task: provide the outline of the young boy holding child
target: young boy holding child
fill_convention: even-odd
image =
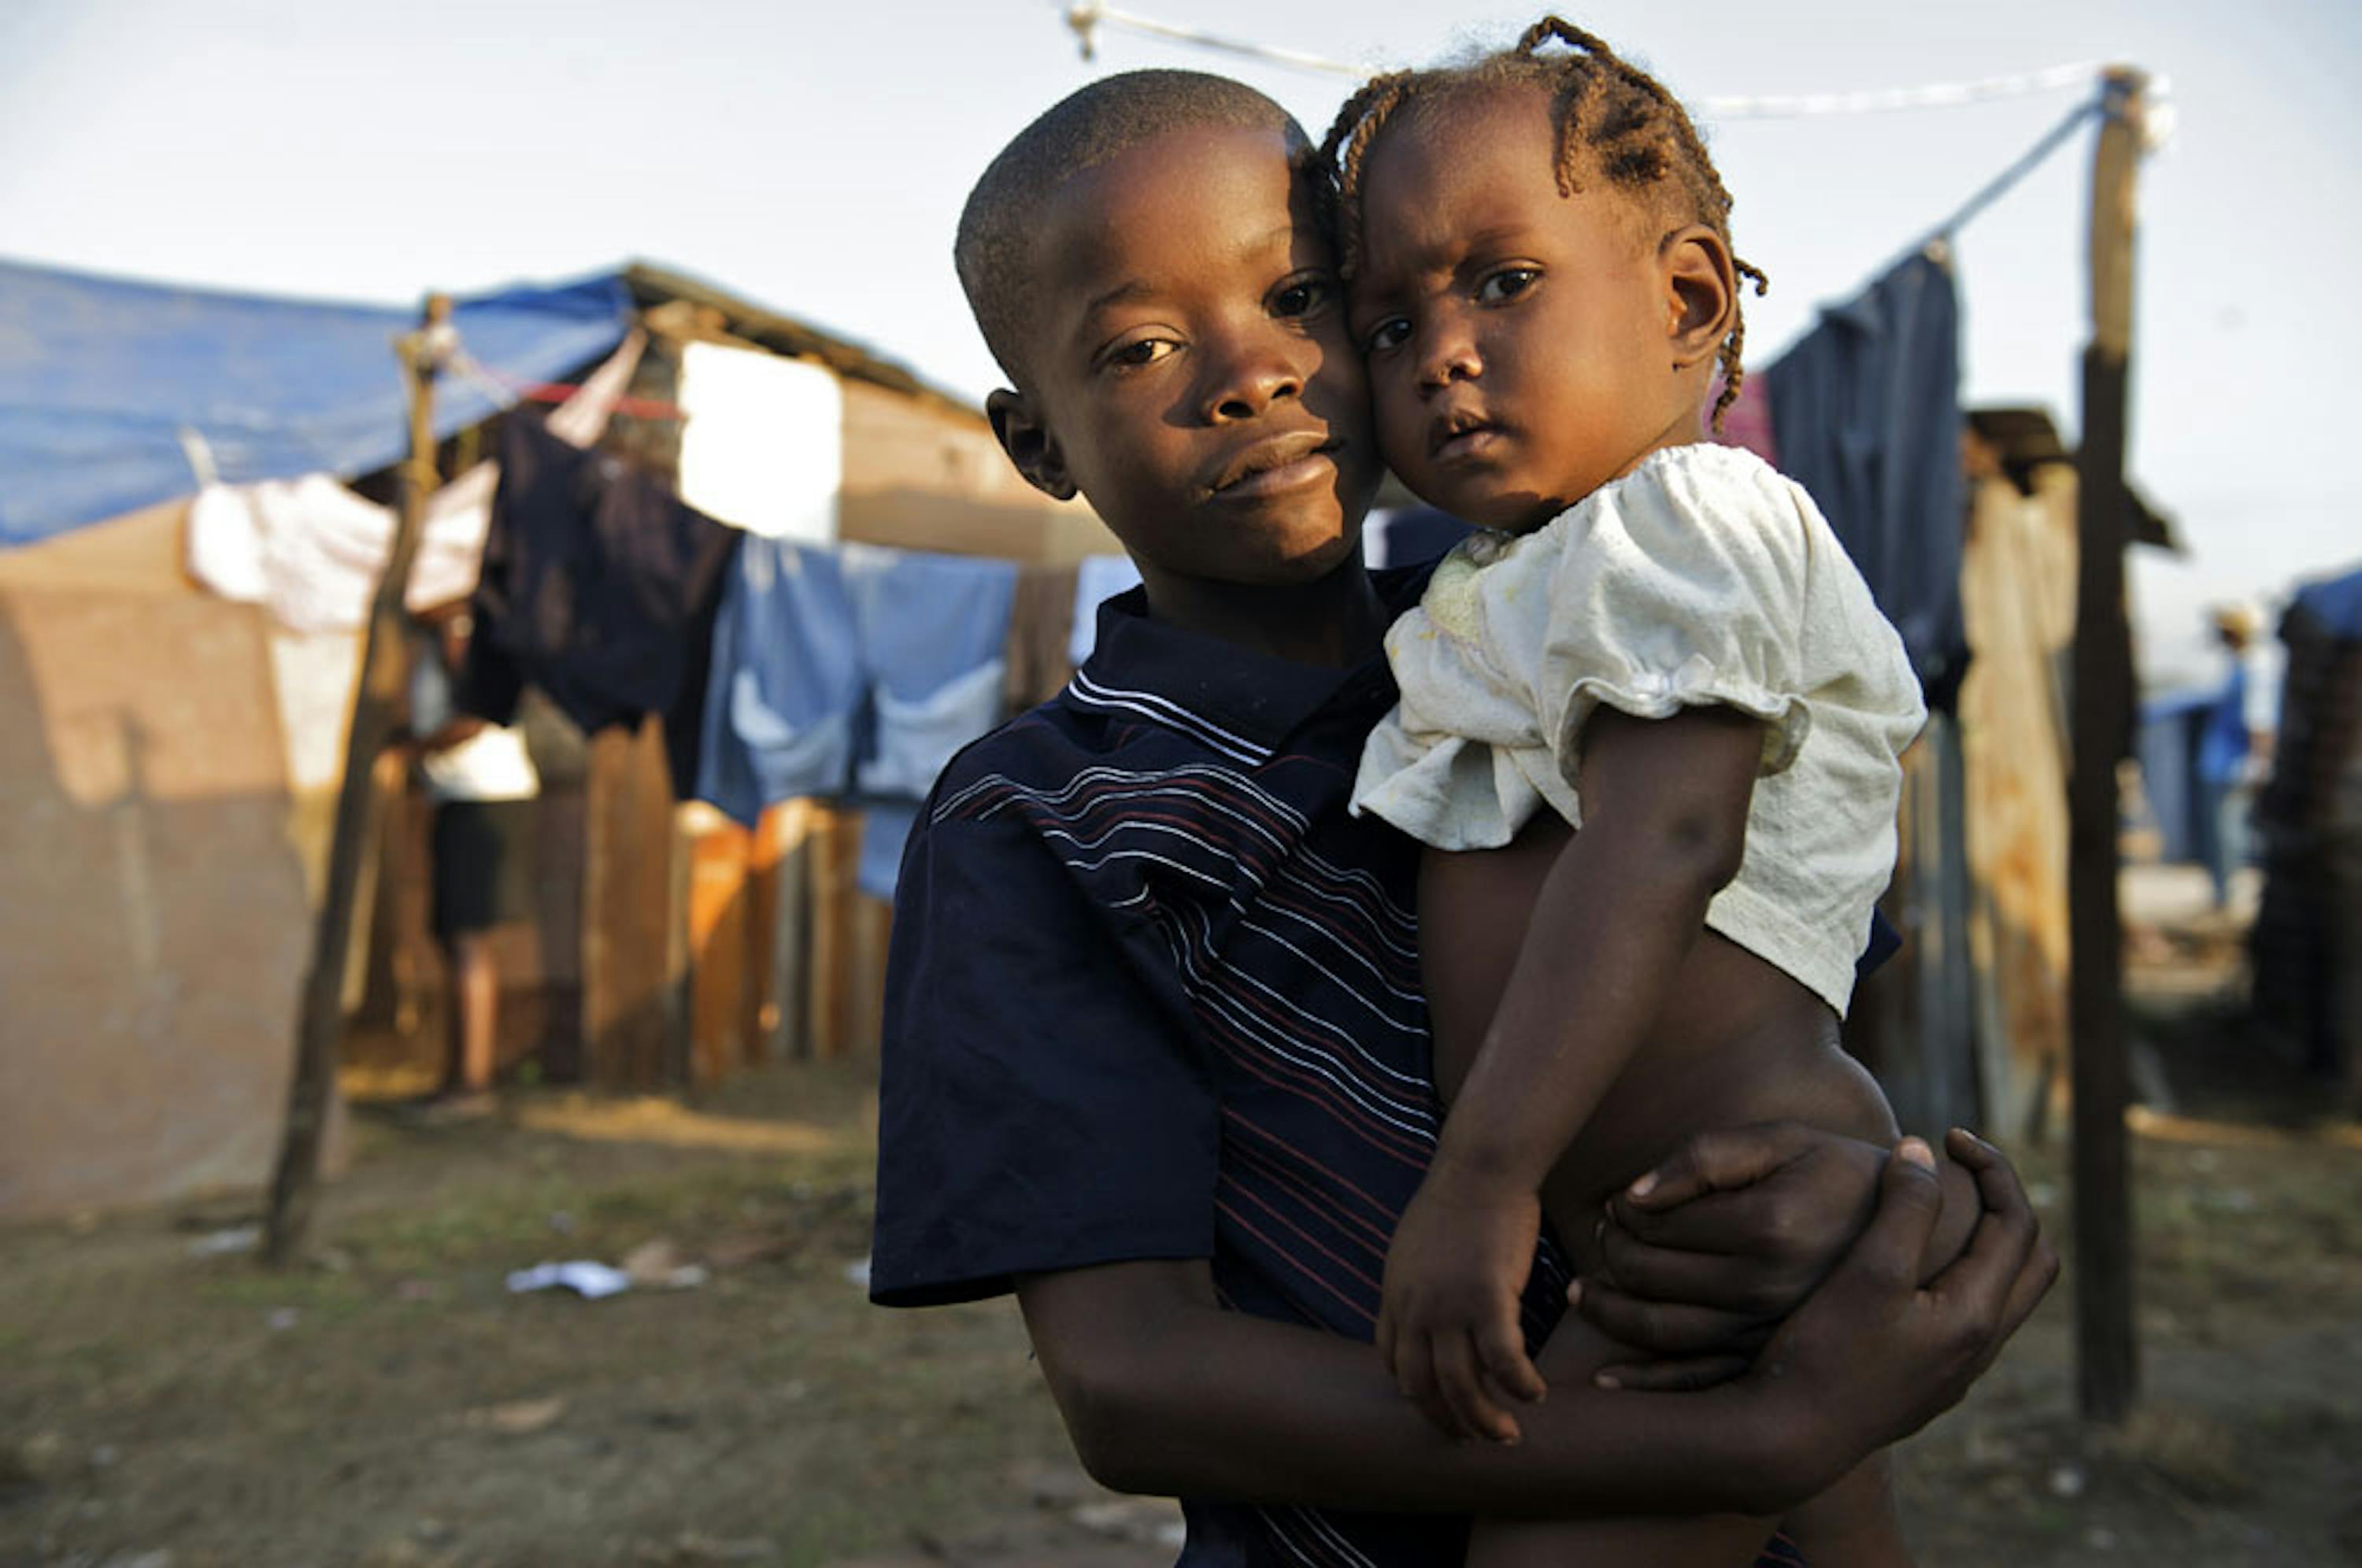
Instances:
[[[1961,1258],[1923,1290],[1919,1264],[1943,1200],[1924,1143],[1901,1157],[1792,1126],[1692,1140],[1648,1195],[1617,1198],[1604,1271],[1583,1284],[1584,1314],[1644,1353],[1716,1352],[1780,1319],[1745,1376],[1677,1397],[1633,1389],[1683,1370],[1625,1369],[1626,1390],[1569,1386],[1524,1413],[1517,1445],[1454,1442],[1400,1398],[1371,1343],[1389,1235],[1429,1165],[1440,1122],[1418,959],[1415,845],[1345,810],[1364,735],[1396,700],[1380,638],[1421,577],[1363,571],[1357,535],[1379,474],[1361,360],[1349,338],[1306,138],[1276,105],[1222,78],[1157,71],[1098,82],[1051,110],[999,155],[968,202],[957,257],[978,322],[1012,382],[988,407],[1011,460],[1049,494],[1086,494],[1139,565],[1144,586],[1102,610],[1098,650],[1062,695],[964,752],[939,782],[905,855],[889,980],[873,1294],[901,1306],[1014,1293],[1084,1463],[1109,1485],[1184,1498],[1187,1563],[1458,1562],[1471,1515],[1780,1514],[1955,1401],[2056,1273],[2012,1172],[1990,1149],[1954,1136],[1983,1209]],[[1526,1337],[1548,1333],[1567,1274],[1546,1244],[1524,1297]]]

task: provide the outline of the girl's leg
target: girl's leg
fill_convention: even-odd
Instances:
[[[1434,1028],[1436,1079],[1448,1102],[1472,1064],[1521,944],[1535,895],[1570,833],[1562,821],[1544,812],[1509,847],[1480,855],[1428,853],[1422,864],[1420,900],[1422,966]],[[1774,1529],[1771,1520],[1714,1517],[1550,1521],[1479,1521],[1472,1536],[1469,1568],[1521,1568],[1528,1564],[1661,1564],[1668,1568],[1748,1568]],[[1584,1383],[1600,1368],[1630,1353],[1572,1315],[1560,1324],[1537,1359],[1538,1368],[1552,1386]],[[1545,1206],[1562,1236],[1582,1236],[1596,1215],[1565,1211],[1545,1193]]]

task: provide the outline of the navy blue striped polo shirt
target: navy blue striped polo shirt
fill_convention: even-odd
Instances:
[[[1059,696],[965,750],[940,778],[904,854],[889,964],[872,1297],[884,1305],[924,1305],[1006,1293],[1018,1275],[1137,1260],[1209,1259],[1220,1298],[1231,1309],[1370,1341],[1388,1239],[1430,1159],[1440,1121],[1415,937],[1416,845],[1346,807],[1364,735],[1396,698],[1384,658],[1345,670],[1289,663],[1149,620],[1137,590],[1102,607],[1097,651]],[[1466,1521],[1184,1502],[1190,1528],[1183,1564],[1439,1564],[1461,1561]],[[1569,1274],[1547,1247],[1528,1296],[1529,1336],[1547,1331]],[[1381,591],[1398,607],[1415,599],[1425,573],[1378,573]]]

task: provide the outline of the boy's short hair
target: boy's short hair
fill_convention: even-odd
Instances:
[[[1275,102],[1245,84],[1211,73],[1175,70],[1142,70],[1102,78],[1078,90],[1039,116],[1003,149],[979,178],[963,208],[955,246],[955,264],[975,317],[999,366],[1021,390],[1027,382],[1023,326],[1030,318],[1034,270],[1030,250],[1043,208],[1061,184],[1078,173],[1174,131],[1197,128],[1278,129],[1309,162],[1310,142],[1294,118]]]

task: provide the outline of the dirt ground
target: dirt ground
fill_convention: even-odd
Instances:
[[[240,1249],[252,1206],[230,1200],[0,1231],[0,1563],[121,1568],[756,1563],[1142,1565],[1171,1562],[1178,1518],[1168,1504],[1110,1497],[1076,1471],[1009,1304],[911,1314],[871,1310],[856,1280],[867,1242],[874,1107],[866,1064],[781,1067],[693,1107],[520,1092],[497,1121],[426,1128],[385,1109],[359,1112],[354,1171],[327,1196],[315,1264],[273,1275]],[[1925,1563],[2334,1564],[2362,1559],[2362,1129],[2314,1116],[2305,1086],[2278,1077],[2241,1039],[2221,931],[2157,933],[2135,948],[2136,1029],[2173,1110],[2139,1112],[2136,1143],[2144,1406],[2122,1431],[2089,1431],[2074,1419],[2070,1288],[2062,1286],[1967,1403],[1906,1448],[1899,1474]],[[509,1271],[574,1257],[632,1264],[646,1283],[602,1302],[506,1288]],[[2022,1165],[2062,1243],[2068,1219],[2057,1152],[2022,1150]]]

